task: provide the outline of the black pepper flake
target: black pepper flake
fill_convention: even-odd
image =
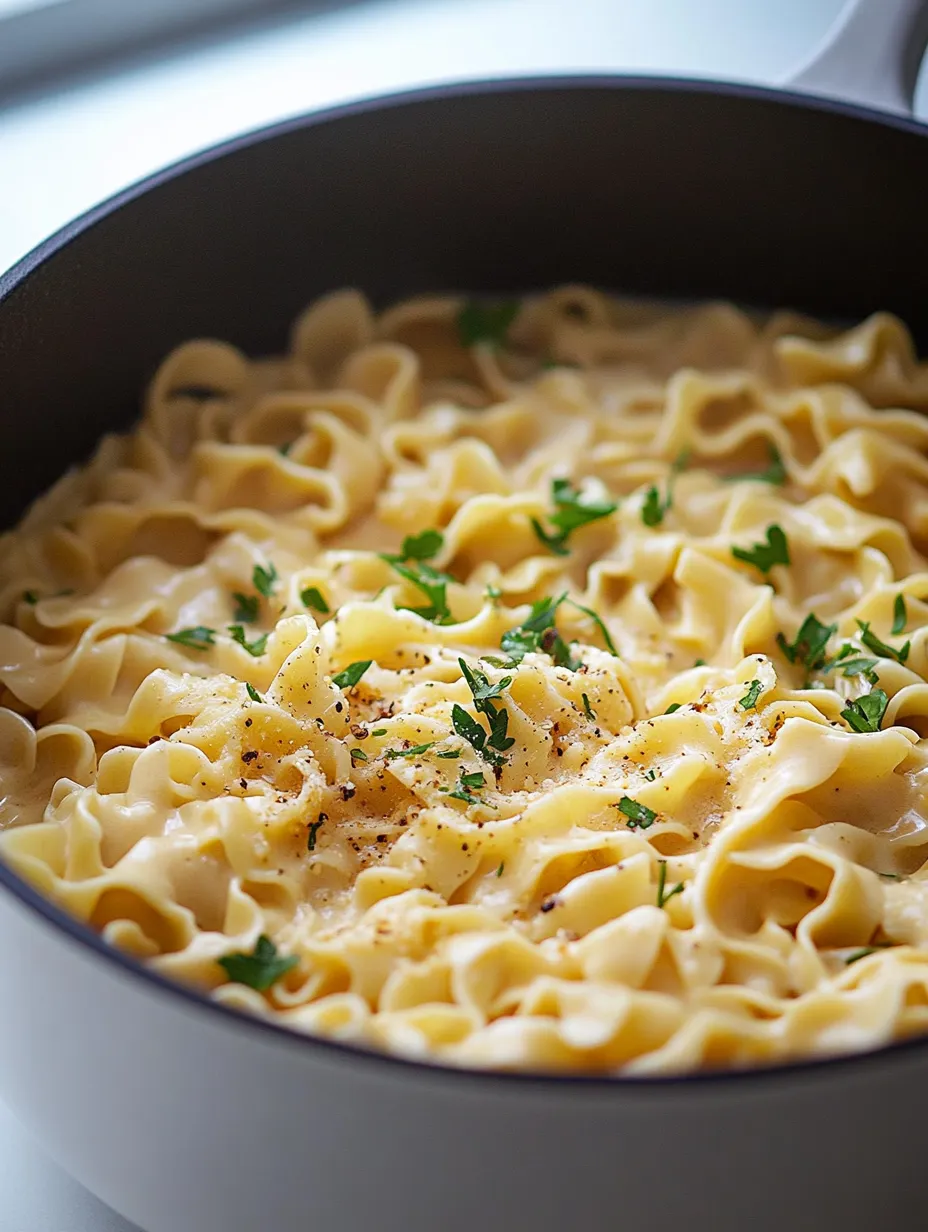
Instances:
[[[549,912],[555,908],[557,904],[557,899],[553,896],[541,902],[540,908],[541,912],[545,913]]]
[[[388,836],[385,834],[378,834],[376,837],[376,843],[386,843]]]
[[[350,728],[350,732],[356,739],[361,740],[368,738],[369,734],[369,730],[365,727],[359,724],[352,724]]]
[[[247,780],[241,777],[240,781],[240,785],[243,790],[246,790],[248,786]]]
[[[343,784],[340,789],[343,801],[347,801],[354,797],[356,793],[356,787],[352,784]]]
[[[256,760],[259,755],[259,751],[255,750],[250,750],[242,753],[241,760],[247,764]]]
[[[338,701],[335,705],[335,709],[337,713],[341,713],[344,707],[342,702]]]
[[[249,718],[245,720],[245,724],[244,724],[246,728],[250,728],[252,726],[253,720]]]

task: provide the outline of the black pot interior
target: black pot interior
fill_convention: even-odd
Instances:
[[[8,525],[65,467],[86,455],[100,434],[135,417],[143,385],[164,353],[187,336],[218,336],[259,354],[284,347],[290,321],[309,299],[336,286],[357,285],[379,302],[416,291],[459,289],[506,292],[578,280],[609,288],[677,297],[725,297],[749,304],[794,306],[827,317],[857,318],[882,307],[902,315],[923,345],[928,335],[928,303],[915,254],[923,250],[928,182],[928,142],[915,126],[738,87],[608,79],[446,89],[288,124],[162,175],[70,229],[0,283],[0,400],[4,445],[0,525]]]

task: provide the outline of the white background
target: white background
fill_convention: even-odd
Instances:
[[[167,58],[154,58],[0,109],[0,269],[6,268],[69,218],[150,171],[222,138],[308,109],[396,88],[468,77],[574,70],[684,73],[773,84],[781,82],[822,37],[842,6],[842,0],[367,0],[327,14],[293,17],[221,41],[201,43]],[[0,1232],[129,1232],[129,1227],[58,1171],[0,1104]],[[916,112],[928,115],[928,73],[923,73]]]

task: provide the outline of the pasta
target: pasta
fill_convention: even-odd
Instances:
[[[0,603],[0,855],[28,880],[122,951],[223,1003],[301,1030],[456,1066],[639,1073],[756,1065],[861,1050],[928,1030],[928,418],[928,375],[900,321],[881,313],[845,331],[784,313],[761,317],[723,304],[668,308],[567,286],[516,304],[419,297],[376,315],[361,294],[346,290],[316,301],[297,322],[284,358],[252,360],[216,340],[181,345],[154,375],[138,427],[104,439],[90,463],[69,473],[1,540]]]

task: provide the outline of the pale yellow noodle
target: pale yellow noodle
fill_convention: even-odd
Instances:
[[[378,315],[352,290],[317,301],[295,325],[288,357],[254,362],[219,341],[186,343],[161,365],[134,433],[105,438],[91,463],[63,478],[0,543],[0,851],[24,876],[115,945],[221,1001],[294,1027],[458,1065],[645,1073],[757,1064],[868,1048],[928,1029],[928,647],[928,378],[901,323],[883,313],[844,333],[785,313],[765,319],[719,303],[684,310],[616,300],[580,286],[526,300],[502,343],[461,344],[456,298],[413,299]],[[514,744],[490,760],[456,730],[455,705],[487,728],[458,662],[461,657],[495,684]],[[429,618],[426,596],[381,555],[431,527],[444,537],[429,566],[446,574],[447,622]],[[540,541],[532,520],[550,531],[554,478],[615,509],[572,532],[561,556]],[[262,934],[296,962],[264,992],[230,980],[218,958],[252,951]],[[826,654],[876,658],[869,677],[783,653],[810,612],[835,629]],[[567,594],[555,613],[559,635],[507,667],[501,639],[530,616],[530,603]],[[785,533],[790,561],[764,572],[731,552],[765,542],[772,525]],[[889,699],[875,731],[852,731],[849,703],[875,689]],[[199,649],[165,637],[198,625],[213,631]],[[374,662],[353,689],[332,682],[350,663]],[[858,620],[898,654],[866,650]],[[234,591],[252,600],[255,620],[236,619]],[[782,484],[751,478],[780,459]],[[906,632],[890,633],[903,595]],[[253,654],[228,632],[239,623]]]

